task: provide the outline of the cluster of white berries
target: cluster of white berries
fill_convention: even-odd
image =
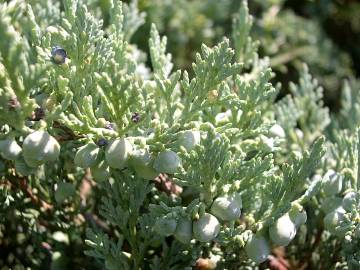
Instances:
[[[147,180],[152,180],[161,173],[173,174],[177,172],[182,165],[181,159],[176,152],[168,149],[161,151],[155,158],[150,152],[148,148],[137,149],[130,138],[120,138],[104,143],[105,148],[104,153],[105,159],[102,159],[103,155],[100,153],[103,151],[99,144],[89,143],[79,148],[75,156],[75,164],[79,167],[86,168],[90,168],[93,176],[96,180],[102,181],[108,179],[110,176],[110,168],[117,169],[123,169],[126,167],[130,167],[138,176]],[[180,146],[184,147],[187,151],[191,151],[196,145],[200,143],[200,132],[198,131],[187,130],[180,133],[177,141]]]
[[[306,223],[307,217],[306,211],[299,205],[294,205],[294,207],[288,212],[275,221],[275,223],[270,226],[268,232],[269,236],[269,240],[263,235],[252,235],[245,245],[245,250],[249,258],[258,263],[264,262],[268,257],[270,253],[270,242],[276,246],[287,246],[295,238],[297,230],[300,226]]]
[[[339,236],[343,236],[347,230],[348,225],[346,221],[347,219],[346,215],[351,213],[353,211],[360,211],[360,196],[359,192],[352,190],[347,190],[344,195],[345,196],[340,197],[339,195],[342,191],[344,186],[344,179],[342,175],[334,170],[330,169],[324,174],[323,179],[323,194],[326,195],[322,205],[322,209],[325,213],[324,222],[324,226],[331,234]],[[341,228],[344,227],[344,230]]]
[[[235,194],[220,196],[213,201],[210,209],[210,213],[204,213],[193,220],[189,218],[179,218],[170,214],[170,216],[158,218],[155,225],[155,230],[160,234],[166,236],[173,235],[178,240],[183,243],[189,243],[193,238],[201,242],[209,242],[216,238],[220,232],[221,222],[233,221],[239,219],[241,215],[242,201],[239,193],[235,193]]]
[[[45,163],[57,160],[59,156],[60,152],[60,146],[56,139],[47,132],[42,130],[38,130],[31,133],[25,137],[22,143],[22,148],[14,138],[9,138],[0,141],[0,151],[1,155],[4,159],[11,160],[15,161],[15,166],[21,162],[24,166],[30,167],[28,171],[41,165]],[[26,170],[21,170],[21,174],[26,174]]]

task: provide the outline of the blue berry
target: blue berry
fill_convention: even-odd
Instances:
[[[105,124],[105,128],[110,130],[114,130],[114,125],[115,124],[108,122]]]
[[[132,122],[137,123],[139,122],[141,118],[139,113],[137,112],[136,112],[132,114],[131,118]]]
[[[101,147],[101,146],[105,146],[109,143],[108,142],[106,139],[102,138],[100,138],[97,143],[97,145]]]
[[[35,108],[33,115],[33,120],[35,121],[39,121],[39,120],[44,118],[45,114],[45,112],[43,108],[40,107],[36,107],[38,108]]]
[[[66,57],[67,59],[67,55],[66,51],[62,48],[58,46],[54,46],[56,47],[53,47],[51,52],[52,56],[52,58],[53,62],[57,64],[61,64],[65,63]]]

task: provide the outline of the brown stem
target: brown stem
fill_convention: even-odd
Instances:
[[[18,180],[19,185],[16,185],[12,182],[10,180],[6,180],[6,181],[9,186],[21,188],[19,189],[22,190],[26,196],[30,198],[33,204],[37,205],[45,209],[45,210],[49,210],[53,209],[53,206],[44,201],[39,198],[33,193],[31,188],[28,185],[27,178],[23,177],[19,177]]]
[[[79,135],[75,134],[72,130],[65,126],[60,123],[61,122],[54,121],[53,126],[55,128],[61,129],[63,132],[62,136],[58,136],[56,137],[57,141],[61,142],[64,141],[70,141],[79,139],[84,137],[83,135]]]
[[[42,207],[46,210],[50,210],[54,207],[53,206],[40,199],[34,194],[33,195],[32,189],[28,186],[27,179],[25,178],[20,178],[19,181],[20,185],[20,189],[30,198],[33,203]]]
[[[106,233],[108,234],[112,234],[112,233],[108,225],[103,221],[96,215],[91,213],[86,213],[82,214],[87,222],[90,223],[95,224],[95,225]]]

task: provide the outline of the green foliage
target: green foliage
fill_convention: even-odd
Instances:
[[[358,82],[354,79],[344,83],[341,111],[331,115],[323,100],[323,89],[304,64],[300,69],[299,84],[290,83],[290,94],[276,100],[282,88],[272,68],[284,70],[282,65],[293,58],[279,53],[285,47],[290,50],[294,44],[306,43],[314,26],[309,24],[299,38],[289,32],[288,26],[298,25],[300,19],[293,14],[282,14],[279,27],[267,16],[282,5],[282,1],[273,1],[259,6],[269,10],[263,15],[262,24],[250,15],[247,1],[242,1],[232,23],[231,41],[224,37],[214,45],[201,45],[189,70],[180,69],[179,59],[181,52],[175,54],[175,63],[167,47],[173,51],[178,48],[173,38],[161,37],[158,29],[164,31],[169,22],[178,30],[183,29],[175,19],[189,24],[191,17],[206,19],[198,14],[199,10],[215,20],[222,20],[230,11],[233,1],[224,1],[223,6],[216,1],[176,1],[162,5],[163,1],[132,1],[128,4],[117,1],[96,1],[64,0],[60,4],[54,1],[34,1],[26,5],[25,1],[13,0],[0,4],[0,135],[0,247],[3,255],[0,264],[4,269],[193,269],[231,269],[258,269],[260,263],[283,259],[268,255],[278,245],[289,245],[285,250],[286,259],[296,266],[342,267],[347,270],[359,268],[360,211],[359,120]],[[206,30],[216,31],[206,23],[195,21],[193,26],[183,26],[191,31],[202,29],[195,42],[203,43]],[[292,229],[287,241],[275,241],[284,216]],[[305,48],[321,58],[321,47],[310,46]],[[260,25],[265,33],[274,32],[258,41]],[[134,43],[140,33],[147,39],[140,44]],[[330,196],[326,190],[336,183],[335,192]],[[277,39],[284,35],[288,41],[283,46]],[[149,10],[150,25],[141,7]],[[294,213],[302,213],[302,222],[298,221]],[[166,18],[151,21],[158,13]],[[327,249],[335,251],[320,259]],[[314,30],[314,37],[320,39],[321,35]],[[266,48],[275,39],[274,48]]]

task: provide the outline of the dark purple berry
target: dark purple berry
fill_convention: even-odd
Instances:
[[[39,120],[44,118],[45,114],[45,112],[43,108],[39,107],[35,109],[34,112],[34,121],[39,121]]]
[[[114,130],[114,124],[109,122],[105,124],[105,128],[110,130]]]
[[[103,147],[101,146],[105,146],[109,143],[108,142],[106,139],[102,138],[100,138],[97,143],[98,146]]]
[[[139,122],[141,118],[139,113],[136,112],[132,114],[131,118],[132,122],[137,123]]]
[[[62,48],[58,46],[54,46],[56,47],[53,47],[51,52],[52,56],[52,59],[55,64],[61,64],[65,63],[66,57],[67,59],[67,54],[65,50]]]

